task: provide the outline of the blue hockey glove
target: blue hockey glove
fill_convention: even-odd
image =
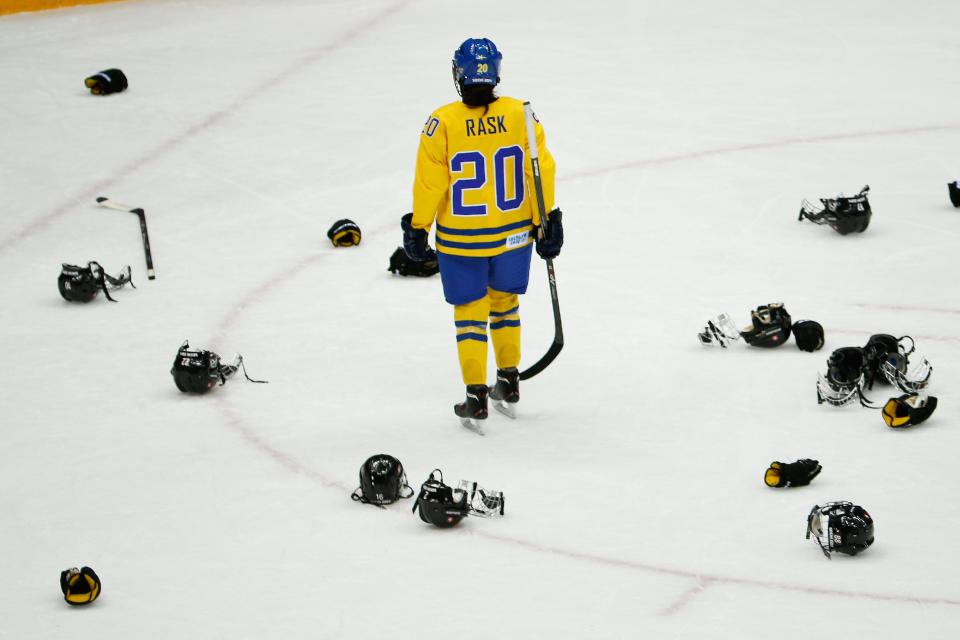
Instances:
[[[403,245],[404,251],[410,260],[417,262],[423,262],[429,260],[433,252],[430,249],[428,243],[428,232],[422,229],[417,229],[412,227],[412,213],[407,213],[401,217],[401,227],[403,231]]]
[[[545,228],[546,232],[542,238],[538,235],[536,242],[536,251],[543,259],[551,259],[556,258],[559,254],[563,244],[562,212],[559,208],[555,208],[551,212],[547,214],[547,224]]]

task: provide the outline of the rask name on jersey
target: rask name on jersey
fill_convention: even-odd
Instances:
[[[488,116],[485,118],[469,119],[465,120],[465,131],[467,137],[478,135],[504,133],[508,133],[504,120],[505,116]]]

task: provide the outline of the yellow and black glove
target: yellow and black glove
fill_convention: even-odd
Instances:
[[[81,568],[70,568],[61,572],[60,583],[66,602],[71,605],[86,605],[97,599],[101,590],[101,582],[94,570],[85,566]]]
[[[882,409],[882,416],[885,423],[892,428],[899,428],[912,426],[923,422],[933,413],[937,406],[937,398],[933,396],[922,396],[914,392],[913,394],[904,394],[897,398],[890,398]]]
[[[328,231],[327,235],[335,247],[346,247],[359,245],[361,241],[361,232],[359,226],[349,219],[342,219],[334,223]]]
[[[95,95],[105,95],[122,92],[128,88],[128,81],[124,73],[119,69],[114,68],[105,70],[86,78],[84,82],[86,87]]]
[[[765,473],[764,480],[766,485],[770,487],[792,487],[808,485],[812,479],[816,477],[822,469],[817,460],[807,459],[801,459],[793,463],[784,463],[777,461],[772,462]]]

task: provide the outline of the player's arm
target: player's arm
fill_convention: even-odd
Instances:
[[[554,159],[546,145],[544,129],[538,121],[534,124],[542,186],[544,201],[544,210],[550,213],[555,207],[555,174],[556,168]],[[528,162],[525,166],[527,184],[533,184],[532,165]],[[539,210],[535,202],[532,207],[534,225],[540,226]]]
[[[446,136],[445,125],[433,114],[424,127],[421,137],[417,157],[416,170],[413,191],[413,208],[412,227],[418,229],[429,230],[437,214],[438,209],[449,188],[449,174],[446,153]]]

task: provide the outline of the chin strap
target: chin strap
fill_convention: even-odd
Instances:
[[[136,288],[132,281],[132,275],[131,268],[128,264],[117,276],[110,276],[97,261],[90,261],[87,265],[98,284],[108,300],[118,302],[110,296],[107,286],[108,283],[111,288],[117,289],[129,283],[131,287]]]

